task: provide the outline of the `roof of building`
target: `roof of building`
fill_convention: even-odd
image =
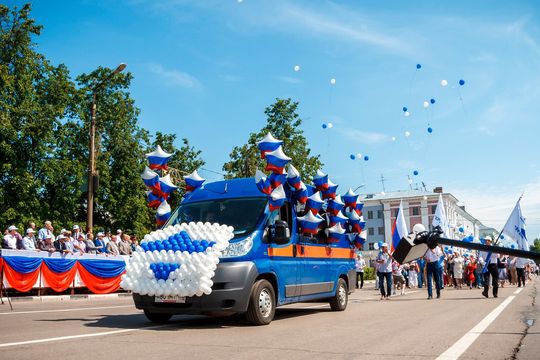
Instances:
[[[423,197],[424,196],[431,197],[435,196],[438,197],[439,193],[417,189],[411,189],[409,190],[403,190],[387,192],[383,192],[367,194],[361,194],[358,198],[362,201],[369,201],[373,200],[377,201],[390,200],[397,200],[405,198]],[[457,199],[451,194],[447,193],[443,193],[443,195],[453,197],[457,203]]]

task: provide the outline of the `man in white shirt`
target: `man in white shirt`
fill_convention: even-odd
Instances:
[[[482,295],[487,298],[489,297],[488,293],[489,289],[489,285],[490,275],[491,275],[492,284],[493,290],[492,289],[493,297],[498,298],[498,290],[499,276],[498,272],[497,261],[500,255],[491,252],[481,251],[479,256],[484,259],[486,265],[484,267],[482,271],[484,279],[484,290],[482,291]],[[492,239],[489,235],[484,239],[486,245],[491,246]]]
[[[22,242],[22,246],[23,250],[36,250],[36,246],[34,234],[34,230],[32,228],[28,228],[26,231],[26,235],[23,239]]]
[[[518,287],[521,287],[523,283],[523,287],[525,287],[525,266],[528,260],[526,259],[520,258],[516,258],[516,265],[517,279]]]
[[[436,287],[436,292],[437,298],[440,298],[440,292],[442,288],[442,279],[441,272],[442,274],[442,269],[439,263],[443,255],[443,251],[441,249],[439,245],[433,249],[428,249],[424,256],[426,260],[426,271],[428,296],[428,300],[433,298],[432,279],[434,278]]]
[[[15,250],[17,249],[17,232],[18,228],[16,226],[12,225],[8,227],[8,232],[4,237],[3,248]]]
[[[384,242],[381,246],[381,249],[377,257],[376,262],[378,266],[377,274],[379,279],[379,287],[381,294],[381,300],[385,299],[389,300],[392,293],[392,257],[388,251],[388,244]],[[385,292],[384,283],[385,278],[387,287]]]
[[[46,221],[45,220],[44,227],[39,230],[38,235],[38,240],[43,241],[44,241],[47,235],[50,235],[53,242],[55,241],[55,238],[53,234],[53,229],[51,221]]]

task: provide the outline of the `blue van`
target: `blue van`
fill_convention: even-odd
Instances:
[[[257,189],[254,178],[219,181],[206,184],[186,196],[179,207],[175,210],[165,226],[194,221],[226,224],[234,227],[234,237],[223,253],[215,273],[211,294],[198,297],[176,298],[166,299],[134,293],[133,297],[136,307],[143,310],[148,319],[154,322],[166,322],[176,314],[244,313],[251,324],[262,325],[268,324],[272,321],[277,306],[306,301],[328,301],[333,311],[344,311],[347,305],[348,296],[355,289],[354,250],[348,240],[328,244],[324,232],[314,237],[303,236],[297,232],[297,215],[289,191],[285,204],[277,211],[270,213],[267,204],[269,199]]]

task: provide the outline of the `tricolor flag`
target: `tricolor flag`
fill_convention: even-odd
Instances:
[[[275,139],[271,133],[268,133],[264,138],[257,142],[257,146],[261,153],[261,158],[264,159],[265,157],[266,153],[274,151],[278,149],[283,143],[283,141]]]
[[[310,211],[308,211],[305,216],[299,217],[297,218],[299,222],[300,226],[302,230],[302,233],[307,234],[317,234],[319,224],[324,220],[319,214],[315,215]]]
[[[265,170],[270,171],[278,175],[283,174],[284,168],[291,160],[291,158],[285,155],[281,146],[279,146],[276,150],[266,153],[266,158],[267,164]]]
[[[200,176],[197,171],[197,169],[190,174],[184,177],[185,185],[185,191],[187,192],[191,192],[200,187],[204,183],[205,179]]]
[[[271,194],[272,190],[272,185],[270,181],[266,176],[266,175],[259,170],[256,170],[255,179],[256,184],[258,189],[263,193],[269,195]]]
[[[276,189],[273,190],[270,196],[269,203],[269,208],[271,212],[280,209],[281,207],[284,203],[286,199],[286,195],[284,190],[283,185],[279,185]]]
[[[299,190],[301,185],[301,179],[300,174],[296,168],[292,165],[289,165],[286,178],[287,179],[287,183],[294,189]]]
[[[151,169],[158,170],[167,170],[168,168],[167,163],[169,159],[173,154],[172,153],[168,153],[162,150],[162,149],[158,144],[156,148],[157,149],[152,152],[146,154],[146,156],[149,162],[150,166]]]
[[[313,183],[317,189],[319,191],[323,191],[328,189],[328,175],[323,173],[321,170],[317,170],[317,172],[313,179]]]
[[[401,239],[409,234],[406,223],[405,218],[403,213],[402,202],[400,202],[397,215],[392,228],[392,237],[391,252],[393,252],[397,247]]]

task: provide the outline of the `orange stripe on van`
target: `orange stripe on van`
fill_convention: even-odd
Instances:
[[[325,246],[321,246],[301,245],[297,244],[296,247],[297,253],[297,257],[310,258],[345,259],[353,259],[355,256],[354,250],[347,248],[341,248]],[[269,256],[293,257],[293,244],[285,247],[269,247],[268,252]]]

